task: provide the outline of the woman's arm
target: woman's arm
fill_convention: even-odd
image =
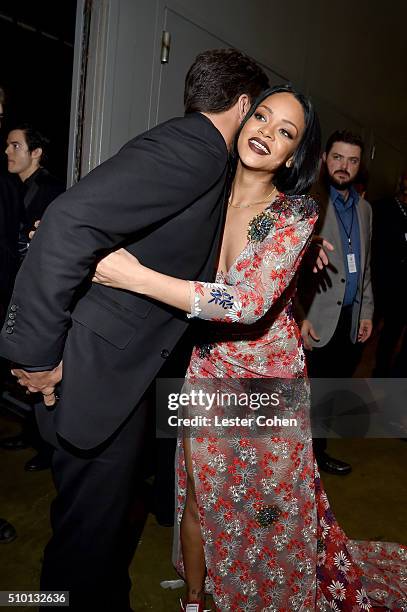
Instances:
[[[195,282],[191,284],[194,290],[193,300],[191,306],[191,315],[202,319],[234,323],[252,324],[262,318],[290,284],[299,266],[309,242],[316,219],[317,216],[298,219],[285,226],[273,229],[259,248],[246,258],[239,260],[238,265],[245,273],[246,280],[235,285]]]
[[[104,285],[139,293],[189,313],[191,309],[190,285],[189,281],[176,278],[157,272],[142,265],[137,258],[124,249],[119,249],[102,259],[97,266],[93,281]]]
[[[306,206],[301,209],[302,214],[293,213],[274,228],[251,257],[239,262],[240,267],[246,270],[246,281],[233,285],[216,283],[192,282],[171,277],[154,271],[141,265],[135,257],[123,249],[111,254],[101,261],[96,270],[94,281],[110,286],[140,293],[203,319],[227,322],[253,323],[265,315],[271,306],[280,296],[290,283],[300,263],[312,233],[317,216],[315,206]]]

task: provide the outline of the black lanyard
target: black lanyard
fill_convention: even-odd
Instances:
[[[349,234],[344,223],[338,210],[338,218],[343,228],[348,240],[349,250],[351,250],[351,237],[353,228],[354,218],[354,204],[352,204],[352,213],[351,224]]]

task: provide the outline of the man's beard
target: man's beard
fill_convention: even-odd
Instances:
[[[328,178],[330,185],[334,187],[336,190],[341,191],[345,191],[349,189],[353,183],[353,182],[349,177],[349,181],[340,181],[340,182],[335,179],[335,176],[333,176],[328,173]]]

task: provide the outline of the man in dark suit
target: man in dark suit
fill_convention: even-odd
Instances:
[[[374,295],[377,306],[377,319],[382,321],[382,328],[380,334],[376,357],[374,376],[379,377],[390,377],[395,376],[394,372],[400,339],[407,328],[407,289],[406,285],[407,271],[407,169],[400,177],[398,190],[394,196],[381,199],[373,203],[373,221],[372,266]]]
[[[25,367],[14,370],[23,385],[43,393],[46,405],[54,404],[54,387],[62,378],[57,407],[49,413],[42,403],[37,412],[43,435],[56,446],[53,463],[57,497],[52,507],[53,535],[45,550],[41,586],[42,590],[70,590],[71,609],[129,611],[128,534],[127,516],[146,428],[146,407],[142,398],[188,325],[182,313],[140,296],[89,283],[97,258],[122,245],[155,270],[187,279],[212,279],[222,225],[225,182],[228,174],[228,150],[251,101],[268,84],[266,74],[251,60],[236,50],[216,50],[200,54],[186,76],[185,117],[173,119],[133,139],[114,155],[50,205],[34,238],[17,279],[0,345],[2,354]]]
[[[3,324],[4,316],[12,290],[14,278],[14,273],[17,269],[17,251],[19,224],[19,209],[15,207],[16,200],[13,188],[7,176],[0,174],[0,324]],[[5,519],[0,518],[0,543],[7,543],[13,541],[17,536],[14,526]],[[5,100],[5,94],[3,88],[0,87],[0,129],[2,124]],[[0,357],[0,386],[3,382],[3,374],[6,363]]]
[[[24,123],[13,128],[8,134],[6,152],[9,172],[18,177],[19,186],[24,214],[24,220],[20,229],[20,256],[24,256],[27,250],[29,239],[28,235],[36,221],[40,220],[49,204],[65,190],[65,185],[57,178],[52,175],[44,166],[47,159],[47,150],[49,146],[49,139],[31,124]]]
[[[14,191],[14,198],[10,200],[11,207],[19,212],[18,242],[13,261],[7,263],[12,288],[18,265],[26,254],[29,241],[29,233],[36,221],[40,220],[48,205],[60,194],[65,190],[65,185],[44,167],[47,161],[49,142],[48,138],[32,125],[27,123],[21,123],[8,132],[6,151],[10,179],[9,182]],[[27,404],[28,410],[23,422],[22,431],[19,435],[12,436],[0,440],[0,447],[10,450],[17,450],[31,446],[38,450],[36,454],[25,463],[25,471],[36,471],[45,469],[50,467],[52,447],[43,441],[38,431],[33,413]],[[13,225],[9,220],[7,233],[11,236]],[[11,294],[11,290],[5,305],[7,307]]]

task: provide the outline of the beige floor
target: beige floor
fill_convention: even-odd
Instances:
[[[406,516],[407,484],[406,474],[407,458],[407,443],[400,440],[369,439],[365,440],[330,440],[330,453],[353,463],[353,472],[347,477],[324,475],[323,479],[336,516],[349,537],[359,539],[389,540],[407,544]],[[0,590],[21,590],[37,588],[42,551],[50,532],[48,517],[49,505],[54,495],[50,472],[26,473],[23,469],[24,463],[32,454],[31,450],[13,452],[0,450],[0,516],[12,521],[18,532],[18,537],[13,543],[0,545]],[[153,610],[158,612],[176,610],[180,591],[162,590],[159,581],[177,578],[170,561],[172,529],[159,526],[150,514],[131,568],[131,575],[133,580],[132,605],[136,611]],[[19,430],[17,425],[12,418],[1,418],[0,423],[0,432],[2,436]]]

